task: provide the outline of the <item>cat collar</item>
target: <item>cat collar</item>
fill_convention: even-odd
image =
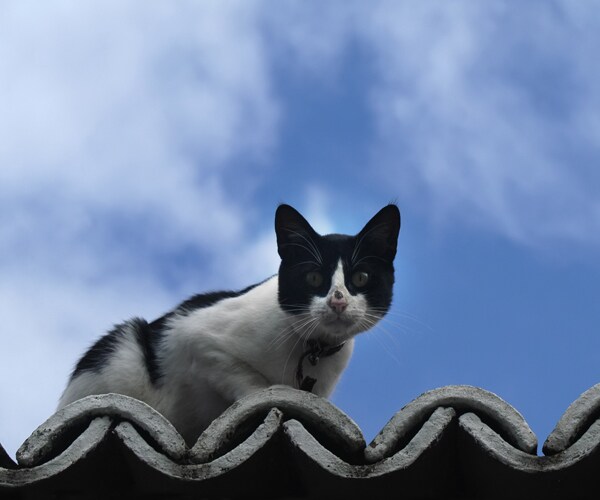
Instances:
[[[302,355],[299,360],[296,372],[296,381],[299,389],[311,392],[317,380],[315,378],[308,376],[304,377],[303,372],[303,363],[306,357],[312,366],[316,366],[320,358],[330,356],[340,351],[344,347],[345,342],[334,346],[322,345],[320,341],[313,339],[308,339],[307,344],[308,348]]]

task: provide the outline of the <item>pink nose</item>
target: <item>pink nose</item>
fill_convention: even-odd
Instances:
[[[330,308],[334,310],[338,315],[344,312],[348,305],[348,303],[342,292],[338,290],[336,290],[333,295],[329,301]]]

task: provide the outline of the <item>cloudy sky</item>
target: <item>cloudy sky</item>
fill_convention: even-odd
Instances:
[[[434,1],[223,1],[187,2],[6,0],[0,6],[0,441],[10,454],[52,413],[78,355],[111,325],[134,315],[154,319],[194,292],[244,287],[276,272],[278,264],[272,225],[277,203],[292,203],[322,232],[356,232],[383,205],[396,200],[402,212],[394,306],[381,326],[360,337],[350,366],[332,400],[361,426],[368,442],[397,410],[426,390],[449,384],[472,384],[493,391],[519,409],[542,443],[568,405],[582,392],[600,380],[600,106],[600,25],[595,2],[546,0],[520,2]]]

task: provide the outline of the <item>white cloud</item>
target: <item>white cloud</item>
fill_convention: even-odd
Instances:
[[[600,98],[595,48],[600,40],[598,27],[586,9],[567,2],[534,3],[515,8],[464,1],[441,5],[435,2],[383,2],[363,12],[362,35],[372,48],[380,79],[374,86],[372,97],[379,121],[383,153],[378,159],[386,164],[385,177],[397,179],[395,186],[407,198],[422,205],[442,223],[450,219],[466,220],[534,246],[550,239],[577,240],[598,243],[600,221],[594,208],[600,200],[597,189],[590,189],[589,181],[597,183],[600,177],[581,164],[597,144],[598,122],[593,111]]]
[[[460,1],[448,3],[432,2],[403,2],[383,0],[375,2],[330,2],[323,8],[292,1],[281,2],[281,7],[266,16],[277,39],[275,54],[288,56],[286,69],[328,80],[337,77],[343,59],[355,46],[370,64],[370,97],[380,140],[372,146],[374,159],[372,168],[380,172],[381,190],[404,203],[418,204],[440,228],[448,225],[449,220],[474,224],[527,245],[539,246],[552,241],[578,242],[587,245],[600,243],[600,219],[598,215],[600,175],[594,165],[600,133],[598,81],[600,70],[595,62],[600,30],[590,4],[558,0],[550,2],[530,2],[515,8],[507,4]]]
[[[3,317],[0,356],[0,441],[10,452],[52,412],[69,370],[82,349],[111,323],[135,314],[153,318],[182,299],[181,290],[248,285],[277,270],[278,261],[272,224],[259,225],[244,203],[251,198],[251,183],[238,182],[233,190],[223,181],[240,157],[262,163],[276,144],[279,110],[269,69],[274,58],[288,58],[286,69],[323,78],[335,77],[341,54],[358,43],[374,63],[371,97],[379,128],[382,192],[431,207],[432,217],[467,219],[528,244],[555,238],[597,243],[600,226],[599,172],[584,161],[594,156],[600,135],[597,48],[600,36],[595,18],[578,2],[551,2],[517,8],[471,2],[337,2],[318,7],[302,2],[263,3],[246,0],[149,4],[142,2],[35,2],[21,0],[0,5],[0,313]],[[172,291],[153,268],[164,254],[185,248],[205,253],[212,271],[180,279]],[[328,190],[308,189],[303,213],[319,232],[333,231]],[[237,179],[263,172],[234,172]]]
[[[41,5],[25,2],[5,4],[0,29],[0,134],[4,138],[0,151],[0,188],[3,198],[48,201],[71,201],[90,210],[147,215],[166,231],[165,242],[175,237],[195,241],[203,234],[230,236],[238,234],[238,208],[224,195],[218,177],[225,165],[239,155],[263,155],[273,141],[277,110],[270,93],[262,47],[250,3],[202,3],[166,4],[149,10],[134,2],[60,3]]]
[[[234,253],[226,252],[215,263],[219,276],[225,285],[240,288],[259,282],[278,272],[280,260],[277,250],[277,244],[274,226],[274,211],[269,216],[268,223],[260,225],[264,227],[256,234],[247,236]],[[302,204],[296,207],[303,215],[315,230],[321,234],[329,234],[335,230],[331,218],[330,202],[331,196],[327,190],[318,186],[308,186],[303,194]]]
[[[267,1],[263,13],[269,31],[276,41],[270,49],[272,54],[281,61],[287,62],[286,71],[296,72],[304,78],[308,75],[319,78],[329,79],[341,61],[340,55],[345,51],[354,34],[354,25],[359,20],[360,4],[346,0],[334,0],[326,2],[307,2],[295,0],[284,0],[277,2],[277,9],[270,9]]]
[[[271,90],[255,2],[186,2],[157,4],[148,9],[146,2],[4,2],[0,8],[0,227],[0,313],[3,317],[0,356],[0,441],[11,453],[53,410],[75,360],[90,342],[114,323],[135,314],[153,318],[184,298],[162,281],[156,263],[163,253],[185,248],[205,254],[208,262],[228,252],[231,257],[247,235],[247,213],[242,204],[251,189],[240,182],[233,197],[222,180],[238,158],[262,163],[275,140],[278,111]]]
[[[42,5],[29,1],[4,3],[0,17],[0,178],[0,266],[49,269],[102,280],[109,270],[130,265],[139,270],[150,253],[191,245],[213,255],[245,234],[243,201],[248,188],[241,182],[234,197],[224,186],[223,175],[238,158],[254,158],[259,164],[275,141],[278,110],[271,93],[262,37],[258,27],[256,2],[186,2],[159,4],[147,9],[144,2],[53,2]],[[115,254],[111,243],[117,238],[137,247],[135,252]]]
[[[32,430],[52,413],[71,369],[83,350],[111,325],[135,314],[152,319],[174,306],[190,290],[245,286],[277,271],[279,261],[272,224],[257,224],[255,213],[242,206],[252,187],[240,181],[233,192],[223,182],[238,158],[262,162],[276,139],[278,108],[273,96],[255,2],[163,3],[148,10],[141,2],[54,3],[42,5],[26,2],[4,3],[0,17],[0,137],[0,275],[0,313],[4,319],[0,355],[0,442],[12,454]],[[186,249],[206,255],[208,265],[194,276],[178,276],[178,283],[164,284],[157,263],[162,254]],[[329,224],[323,210],[326,194],[314,188],[307,195],[308,216],[326,229]]]
[[[0,293],[0,314],[2,318],[2,348],[0,352],[1,377],[0,392],[0,443],[12,454],[35,428],[54,412],[58,399],[64,388],[70,372],[79,356],[102,332],[110,328],[114,322],[136,315],[150,317],[171,306],[169,296],[151,279],[137,277],[133,280],[112,278],[106,284],[96,285],[80,280],[35,274],[26,274],[23,269],[15,269],[13,273],[4,267]]]

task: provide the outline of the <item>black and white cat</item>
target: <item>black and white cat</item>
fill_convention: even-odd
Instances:
[[[281,263],[278,275],[238,292],[225,291],[196,295],[152,323],[136,318],[118,325],[94,344],[78,362],[59,404],[59,408],[88,395],[114,392],[134,397],[149,404],[171,421],[188,443],[192,444],[202,431],[233,402],[252,392],[276,384],[283,384],[311,391],[326,398],[331,394],[352,353],[354,336],[372,327],[385,315],[391,304],[394,279],[393,263],[400,226],[400,214],[396,205],[388,205],[378,212],[356,236],[334,234],[323,236],[317,234],[301,214],[288,205],[280,205],[276,211],[275,226]]]

